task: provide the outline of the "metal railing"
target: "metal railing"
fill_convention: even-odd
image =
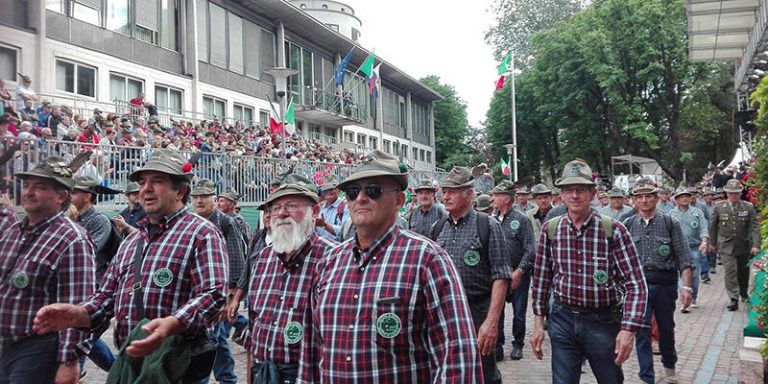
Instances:
[[[219,192],[233,189],[241,195],[240,206],[256,206],[265,200],[269,192],[269,186],[272,181],[279,180],[288,173],[299,174],[321,185],[326,176],[333,175],[339,180],[346,178],[354,167],[354,165],[280,159],[222,153],[204,153],[193,169],[196,179],[205,178],[213,180]],[[90,149],[93,153],[88,161],[75,172],[76,176],[87,175],[102,181],[102,185],[124,191],[130,174],[145,164],[154,149],[147,147],[84,144],[78,142],[29,140],[15,153],[13,158],[0,167],[4,177],[0,189],[7,189],[14,202],[19,205],[23,182],[14,176],[15,172],[27,171],[33,168],[42,160],[50,156],[58,156],[69,162],[83,150]],[[122,209],[127,203],[123,194],[114,196],[101,196],[98,203],[99,209],[110,210]],[[445,172],[421,170],[412,170],[409,177],[411,186],[415,186],[420,179],[427,178],[439,181],[446,176]],[[0,154],[4,153],[15,140],[0,140]],[[181,152],[188,159],[194,152]]]
[[[295,86],[291,86],[290,89],[292,95],[296,96],[292,102],[303,106],[309,109],[318,109],[349,118],[359,122],[365,122],[368,117],[367,115],[368,111],[365,103],[359,103],[351,93],[345,93],[343,101],[336,92],[330,92],[318,88]]]

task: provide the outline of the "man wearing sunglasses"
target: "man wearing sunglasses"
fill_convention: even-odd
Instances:
[[[249,373],[252,383],[292,383],[296,380],[304,335],[309,327],[309,303],[311,274],[324,254],[337,244],[318,235],[313,230],[315,216],[319,213],[318,197],[309,181],[304,182],[292,180],[274,191],[260,208],[270,217],[272,244],[264,249],[254,258],[248,291],[248,307],[251,335],[244,344],[249,353]],[[270,375],[278,371],[278,379]]]
[[[448,255],[425,237],[395,226],[397,212],[405,201],[404,191],[408,184],[407,168],[391,156],[376,149],[338,187],[347,194],[352,223],[356,226],[356,236],[327,252],[315,271],[311,293],[312,326],[304,329],[305,352],[300,363],[300,383],[334,383],[346,381],[396,383],[479,383],[482,376],[479,351],[460,278]]]
[[[510,258],[506,250],[506,243],[500,223],[486,214],[477,212],[472,206],[474,178],[470,170],[464,167],[454,167],[446,178],[439,184],[443,191],[443,202],[449,214],[447,220],[436,223],[432,230],[433,238],[451,257],[460,275],[470,309],[482,357],[482,366],[485,383],[502,383],[501,376],[496,364],[495,353],[500,318],[512,273]]]

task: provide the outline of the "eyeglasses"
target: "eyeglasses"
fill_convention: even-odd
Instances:
[[[279,205],[273,205],[267,208],[267,211],[272,215],[276,215],[284,209],[289,215],[297,211],[299,208],[307,206],[306,204],[289,203],[281,206]]]
[[[384,192],[399,192],[399,189],[394,189],[384,190],[381,186],[374,184],[367,184],[361,187],[360,185],[356,184],[347,186],[344,190],[348,197],[348,201],[353,201],[357,199],[361,191],[364,191],[366,196],[373,200],[377,200],[381,197]]]

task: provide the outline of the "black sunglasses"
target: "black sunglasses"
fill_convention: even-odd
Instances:
[[[373,200],[377,200],[381,197],[384,192],[398,192],[401,190],[397,189],[384,190],[381,186],[374,184],[367,184],[361,188],[361,186],[357,184],[353,184],[346,187],[344,191],[346,194],[349,201],[353,201],[356,200],[362,190],[368,198]]]

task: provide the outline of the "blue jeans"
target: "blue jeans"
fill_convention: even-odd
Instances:
[[[87,356],[93,363],[103,371],[108,372],[115,360],[115,357],[111,350],[103,340],[99,338],[94,341],[90,351]],[[83,368],[86,356],[84,355],[79,358],[81,374],[83,372]]]
[[[675,328],[674,318],[675,304],[678,296],[677,285],[661,285],[648,283],[648,306],[644,318],[650,323],[652,315],[655,315],[659,334],[659,346],[662,364],[666,368],[674,368],[677,361],[675,345],[674,326]],[[650,330],[636,333],[636,351],[640,370],[639,377],[646,383],[655,383],[655,378]]]
[[[226,384],[231,383],[236,383],[238,379],[234,371],[235,363],[227,340],[231,331],[231,324],[227,319],[218,323],[213,327],[213,332],[209,335],[216,349],[216,354],[212,370],[214,376],[218,383]],[[208,384],[208,378],[201,381],[201,384]]]
[[[41,336],[32,336],[17,342],[1,342],[0,347],[0,384],[53,383],[58,366],[57,360],[58,338],[58,333],[51,333]]]
[[[511,290],[511,302],[513,309],[512,333],[513,337],[512,345],[521,348],[525,345],[524,341],[526,330],[526,316],[528,305],[530,282],[531,277],[529,273],[524,273],[520,284],[517,289]],[[505,334],[504,330],[505,316],[503,310],[499,322],[496,351],[501,352],[505,343]]]
[[[552,365],[553,384],[576,384],[580,382],[581,370],[582,363],[584,358],[588,360],[593,373],[599,384],[624,383],[624,376],[621,367],[615,364],[615,340],[620,330],[620,322],[615,320],[611,314],[587,314],[574,312],[555,302],[550,308],[548,333],[550,337],[552,349]]]
[[[702,256],[697,246],[691,246],[689,249],[692,261],[696,269],[692,271],[692,303],[696,303],[697,299],[700,282],[700,275],[699,270],[703,271],[702,267],[702,263],[708,263],[707,260],[703,260]],[[680,285],[682,285],[682,281],[680,278]],[[709,269],[707,267],[707,272]]]

